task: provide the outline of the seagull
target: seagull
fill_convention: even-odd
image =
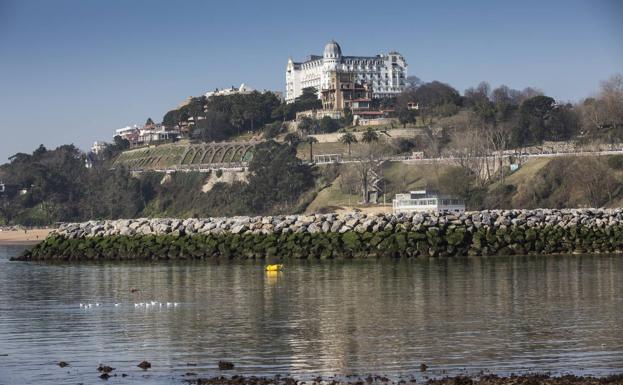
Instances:
[[[115,303],[114,306],[117,307],[119,306],[119,303]]]

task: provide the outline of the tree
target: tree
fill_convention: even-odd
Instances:
[[[298,135],[294,133],[287,133],[284,138],[284,142],[288,143],[292,148],[296,148],[301,141],[301,137]]]
[[[424,83],[419,77],[412,75],[405,78],[405,87],[410,88],[414,89],[424,84]]]
[[[414,91],[414,101],[418,103],[420,116],[424,119],[427,117],[449,116],[457,112],[461,104],[461,97],[457,90],[447,84],[442,83],[438,81],[434,81],[420,86]]]
[[[317,133],[318,125],[318,124],[317,120],[307,116],[303,116],[300,120],[298,124],[298,128],[302,133],[307,134],[313,134]]]
[[[270,123],[265,125],[263,130],[265,138],[270,139],[274,138],[284,131],[285,127],[285,123],[279,122],[280,121],[276,121],[272,123]]]
[[[199,120],[192,130],[191,135],[193,139],[201,140],[203,142],[222,141],[232,136],[233,128],[226,114],[218,111],[208,111],[205,116],[205,119]]]
[[[295,116],[295,112],[293,104],[283,102],[278,106],[273,109],[271,113],[271,118],[285,122],[287,120],[292,120]]]
[[[130,141],[118,135],[115,135],[113,139],[113,145],[115,146],[115,150],[119,151],[123,151],[129,149],[130,145]]]
[[[302,92],[300,96],[296,98],[293,104],[293,108],[295,112],[305,111],[312,110],[317,110],[322,108],[322,103],[318,96],[318,92],[316,88],[312,87],[307,87],[302,89]]]
[[[521,105],[519,111],[520,115],[519,128],[516,133],[515,141],[519,146],[529,144],[542,142],[546,138],[547,122],[555,106],[555,100],[550,97],[539,95],[525,100]]]
[[[362,142],[367,144],[371,144],[378,141],[379,137],[376,131],[374,131],[370,128],[369,127],[365,133],[364,131],[364,133],[361,140]]]
[[[343,109],[342,125],[345,126],[349,126],[353,124],[353,114],[351,109],[347,107]]]
[[[340,128],[340,125],[338,121],[328,116],[324,116],[324,117],[320,119],[319,125],[319,129],[321,133],[332,133],[336,131]]]
[[[602,82],[600,97],[604,101],[608,120],[610,120],[611,127],[616,127],[623,124],[623,75],[618,74],[613,76],[606,81]]]
[[[363,201],[365,204],[369,203],[369,196],[368,192],[370,187],[374,185],[375,181],[378,181],[378,177],[382,163],[382,161],[378,160],[379,155],[377,146],[370,146],[372,145],[366,147],[362,155],[358,161],[353,163],[355,169],[356,169],[360,184]]]
[[[41,145],[34,151],[33,152],[33,157],[37,158],[41,157],[46,154],[48,150],[47,149],[43,144],[39,144]]]
[[[347,145],[348,147],[348,155],[350,159],[351,157],[351,145],[358,142],[356,136],[353,134],[349,132],[342,135],[339,139],[340,142]]]
[[[313,162],[313,145],[314,143],[318,143],[318,141],[315,137],[311,136],[307,136],[304,141],[308,144],[309,144],[310,154],[310,162]]]
[[[464,95],[464,102],[463,104],[467,107],[474,107],[475,105],[487,103],[490,101],[489,96],[491,92],[491,88],[489,84],[483,81],[475,88],[471,87],[465,90]]]
[[[269,141],[259,145],[256,149],[253,159],[249,165],[250,176],[248,185],[244,191],[244,197],[253,213],[261,214],[270,211],[276,204],[282,204],[287,208],[291,207],[302,193],[314,185],[311,167],[302,163],[296,156],[296,148],[279,144],[273,141]]]
[[[615,75],[608,80],[601,83],[601,89],[599,93],[596,97],[586,99],[574,108],[577,114],[578,121],[580,122],[583,134],[592,139],[604,139],[611,143],[618,141],[623,140],[623,75]]]
[[[406,124],[411,123],[415,123],[417,116],[417,110],[410,109],[410,104],[416,103],[416,87],[408,87],[402,92],[397,96],[395,103],[395,113],[403,127],[406,127]]]

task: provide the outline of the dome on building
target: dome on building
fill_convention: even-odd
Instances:
[[[341,53],[341,48],[338,43],[333,40],[332,40],[326,44],[324,50],[324,57],[327,58],[338,58],[341,56],[342,52]]]

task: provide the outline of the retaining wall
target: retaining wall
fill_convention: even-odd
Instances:
[[[307,215],[189,219],[141,219],[106,221],[94,221],[62,225],[45,240],[16,259],[22,260],[143,259],[261,258],[269,257],[305,259],[399,257],[437,257],[483,255],[587,253],[619,253],[623,251],[623,209],[580,209],[558,210],[492,210],[459,214],[388,214],[368,215],[360,213],[345,214]]]

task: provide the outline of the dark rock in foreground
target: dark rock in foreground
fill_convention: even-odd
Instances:
[[[623,251],[623,209],[582,209],[556,210],[545,209],[541,210],[507,210],[472,212],[461,214],[390,214],[368,215],[357,213],[342,215],[331,214],[319,215],[190,219],[143,219],[89,222],[63,225],[43,242],[14,259],[21,260],[163,260],[216,258],[261,259],[265,258],[288,259],[301,259],[430,257],[586,253],[619,253]]]
[[[473,378],[461,376],[427,380],[419,383],[429,385],[619,385],[623,384],[623,375],[616,375],[599,378],[568,375],[557,377],[544,374],[529,374],[525,375],[515,375],[504,377],[493,375],[486,375]],[[218,376],[220,377],[188,379],[183,381],[188,384],[201,385],[294,385],[304,383],[293,378],[287,377],[251,377],[237,376],[228,377]],[[392,381],[382,376],[371,376],[364,379],[358,378],[354,379],[350,378],[340,380],[333,378],[324,378],[318,377],[311,381],[305,381],[306,385],[354,385],[375,384],[398,385],[405,384],[406,380]],[[410,383],[416,383],[412,379]]]
[[[233,370],[234,368],[234,364],[230,362],[226,361],[219,361],[218,364],[218,368],[221,370]]]

